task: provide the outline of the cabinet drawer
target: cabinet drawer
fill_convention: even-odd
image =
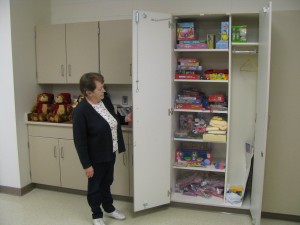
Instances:
[[[54,138],[69,139],[73,139],[73,134],[72,127],[59,127],[53,126],[35,125],[29,124],[28,127],[28,134],[31,136],[50,137]]]

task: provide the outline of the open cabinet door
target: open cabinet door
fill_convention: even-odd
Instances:
[[[271,30],[272,8],[271,1],[268,6],[263,8],[259,16],[259,45],[258,68],[257,93],[256,100],[256,118],[255,131],[254,154],[253,179],[252,183],[251,200],[251,206],[250,210],[252,215],[253,220],[253,224],[260,225],[261,221],[262,200],[263,190],[266,150],[267,139],[268,121],[269,93],[270,71],[271,49]]]
[[[171,15],[140,11],[133,11],[133,63],[132,67],[133,111],[133,151],[134,195],[134,212],[138,211],[169,203],[170,203],[170,168],[171,136],[171,117],[168,112],[171,106],[171,55],[172,51],[171,36]]]

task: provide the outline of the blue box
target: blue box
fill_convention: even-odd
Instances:
[[[221,40],[228,41],[229,39],[229,22],[221,22]]]
[[[216,45],[216,49],[228,49],[228,41],[222,40],[221,40],[217,42]]]

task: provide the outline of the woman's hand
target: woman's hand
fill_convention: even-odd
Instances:
[[[85,169],[85,173],[88,178],[94,177],[93,176],[94,174],[94,170],[92,166],[88,167],[90,168]]]
[[[133,120],[132,113],[130,113],[126,115],[125,118],[125,122],[132,122]]]

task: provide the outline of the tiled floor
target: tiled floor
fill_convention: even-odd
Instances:
[[[38,189],[34,189],[33,191],[21,197],[0,193],[0,225],[91,225],[90,210],[87,204],[85,196]],[[174,207],[161,207],[140,213],[133,213],[133,204],[129,202],[115,201],[115,207],[126,214],[127,219],[123,221],[117,221],[108,217],[104,217],[107,225],[251,225],[251,220],[250,216],[242,214],[227,214],[218,212],[204,211]],[[262,219],[262,225],[299,225],[299,223],[276,220]]]

